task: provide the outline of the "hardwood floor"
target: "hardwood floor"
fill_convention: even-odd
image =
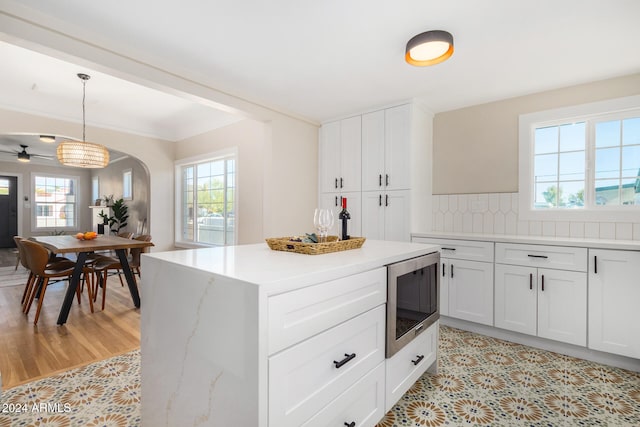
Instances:
[[[35,306],[27,316],[22,313],[20,301],[24,286],[0,287],[0,351],[0,368],[3,390],[53,373],[107,358],[138,348],[140,344],[140,311],[134,307],[127,287],[122,287],[117,277],[109,277],[105,311],[100,310],[101,293],[98,297],[98,303],[94,314],[90,312],[86,289],[80,306],[75,298],[66,324],[62,326],[55,325],[68,282],[52,284],[47,290],[37,327],[33,325]]]

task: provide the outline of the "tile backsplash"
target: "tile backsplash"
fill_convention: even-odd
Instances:
[[[520,220],[518,214],[519,197],[518,193],[490,193],[480,194],[434,195],[432,201],[433,231],[493,234],[525,235],[536,236],[629,240],[640,240],[640,223],[584,222],[558,221],[532,221]]]

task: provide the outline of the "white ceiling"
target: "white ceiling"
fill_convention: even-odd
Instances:
[[[541,0],[531,1],[495,0],[327,0],[321,1],[299,0],[190,0],[181,2],[138,0],[44,2],[40,0],[21,0],[19,5],[60,23],[58,30],[181,75],[239,97],[319,122],[330,118],[410,98],[422,98],[434,113],[535,92],[640,72],[640,0]],[[75,74],[80,71],[93,75],[87,86],[87,123],[178,140],[194,130],[198,133],[237,117],[82,68],[3,44],[0,48],[4,66],[0,67],[0,104],[79,120],[81,85]],[[448,30],[455,38],[455,53],[450,60],[432,67],[412,67],[403,61],[406,40],[421,32],[433,29]]]

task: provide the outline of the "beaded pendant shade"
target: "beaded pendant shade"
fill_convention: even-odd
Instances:
[[[78,76],[83,82],[83,98],[82,102],[83,122],[83,136],[82,141],[65,140],[60,143],[57,148],[57,157],[60,162],[67,166],[87,168],[101,168],[106,167],[109,163],[109,153],[105,146],[96,143],[86,142],[85,133],[85,104],[86,82],[90,77],[89,75],[80,73]]]

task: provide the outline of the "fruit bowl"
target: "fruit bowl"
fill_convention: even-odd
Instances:
[[[97,238],[98,234],[96,232],[90,231],[88,232],[82,233],[78,233],[74,236],[79,240],[92,240],[96,238]]]

